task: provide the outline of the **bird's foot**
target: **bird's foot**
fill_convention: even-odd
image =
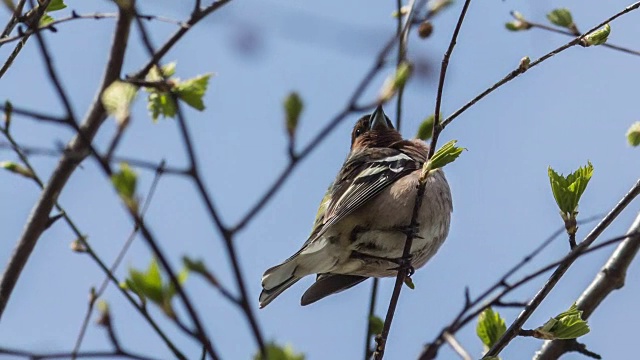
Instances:
[[[405,226],[401,225],[393,227],[392,230],[403,233],[404,234],[408,237],[410,237],[413,239],[423,239],[425,238],[419,235],[420,227],[418,223],[414,224],[416,225],[407,225]]]
[[[389,269],[392,270],[399,271],[403,269],[407,270],[406,276],[410,277],[415,273],[415,269],[411,264],[411,260],[413,259],[413,255],[409,254],[407,257],[403,257],[395,259],[390,259],[388,260],[398,265],[397,267]]]

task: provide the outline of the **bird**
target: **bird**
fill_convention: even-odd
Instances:
[[[385,113],[379,104],[374,112],[359,119],[352,130],[350,151],[340,171],[321,202],[310,236],[300,249],[282,263],[266,270],[262,278],[262,289],[259,299],[259,307],[263,308],[283,292],[305,276],[316,274],[316,280],[301,297],[301,306],[309,305],[327,296],[350,288],[371,277],[379,278],[396,276],[400,264],[410,263],[410,270],[420,268],[436,253],[448,235],[453,207],[450,188],[441,168],[432,171],[427,178],[423,202],[417,217],[418,226],[410,227],[422,167],[428,157],[429,147],[420,139],[404,140]],[[414,236],[408,260],[402,257],[407,235],[410,231]]]

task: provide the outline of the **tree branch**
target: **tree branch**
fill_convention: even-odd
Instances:
[[[75,155],[87,153],[88,145],[82,139],[92,140],[99,126],[104,119],[104,110],[98,96],[91,111],[81,126],[83,133],[75,136],[67,146],[72,156],[67,153],[63,154],[49,181],[44,188],[38,201],[34,207],[0,281],[0,318],[3,313],[19,277],[37,241],[47,227],[50,212],[66,182],[77,167],[80,161]],[[106,72],[103,78],[103,82],[99,93],[118,77],[121,70],[130,27],[130,15],[120,10],[120,16],[117,23]]]
[[[577,308],[583,311],[582,318],[587,320],[605,298],[615,290],[620,289],[624,286],[625,279],[628,268],[640,248],[640,238],[637,234],[640,230],[640,212],[627,232],[630,234],[635,234],[635,236],[630,236],[620,243],[613,253],[589,286],[585,290],[576,302]],[[565,341],[545,341],[541,349],[535,356],[535,360],[558,359],[562,354],[575,350]]]
[[[587,236],[580,244],[569,253],[565,261],[560,264],[545,284],[538,292],[507,330],[484,356],[498,356],[507,344],[516,337],[524,324],[551,291],[581,253],[585,251],[613,221],[622,211],[640,192],[640,179],[614,208]]]
[[[427,161],[432,157],[440,130],[439,119],[439,111],[448,62],[456,43],[457,37],[463,22],[471,0],[466,0],[463,6],[448,48],[443,57],[437,96],[436,101],[436,110],[433,135]],[[376,338],[377,346],[374,355],[374,359],[379,360],[383,359],[387,339],[399,298],[401,289],[406,278],[408,276],[411,265],[409,259],[398,271],[395,284],[385,320],[383,330],[379,337]],[[427,183],[426,179],[421,179],[417,189],[417,193],[412,213],[410,228],[416,228],[418,216],[422,204]],[[406,239],[402,258],[408,260],[414,235],[413,233],[409,233]],[[407,19],[408,23],[412,23],[412,19],[408,14]],[[417,8],[414,3],[411,10]]]

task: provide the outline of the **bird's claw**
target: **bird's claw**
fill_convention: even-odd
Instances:
[[[414,239],[424,239],[424,237],[420,236],[419,233],[420,227],[417,223],[414,225],[398,226],[394,227],[394,230],[400,232],[404,234],[408,237],[410,237]]]
[[[407,272],[406,276],[411,277],[415,272],[415,268],[411,265],[411,261],[413,258],[413,254],[412,256],[411,254],[406,257],[390,260],[393,262],[397,264],[399,266],[389,269],[392,270],[399,271],[405,268]]]

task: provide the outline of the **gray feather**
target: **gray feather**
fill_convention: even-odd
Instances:
[[[369,278],[366,277],[353,275],[331,274],[320,274],[316,281],[303,295],[301,299],[301,305],[305,306],[315,302],[323,298],[332,294],[337,293],[350,288]]]

